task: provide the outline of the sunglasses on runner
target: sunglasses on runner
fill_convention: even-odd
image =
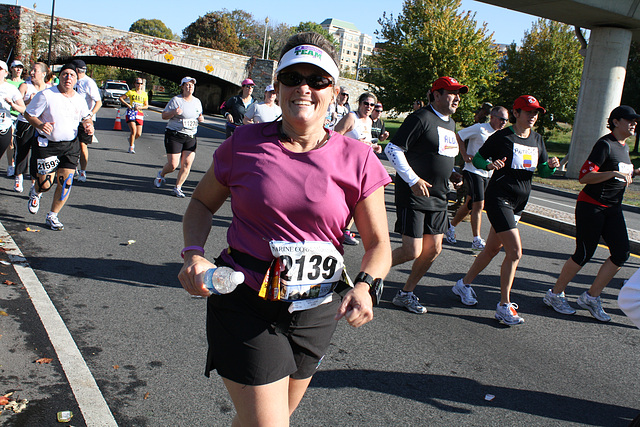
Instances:
[[[278,75],[278,81],[288,87],[298,87],[304,80],[310,88],[317,90],[322,90],[334,84],[334,83],[330,78],[321,75],[313,74],[308,76],[304,76],[297,72],[283,72]]]
[[[370,103],[366,101],[363,101],[362,104],[367,107],[374,107],[375,105],[375,103]]]

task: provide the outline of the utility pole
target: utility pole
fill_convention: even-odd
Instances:
[[[265,28],[263,46],[262,59],[265,59],[265,55],[267,40],[267,32],[269,19],[267,16],[265,19]]]
[[[50,31],[49,40],[48,53],[48,57],[47,64],[50,68],[51,64],[51,58],[52,40],[53,26],[54,16],[55,4],[55,0],[53,0],[52,3],[52,10],[51,14]]]

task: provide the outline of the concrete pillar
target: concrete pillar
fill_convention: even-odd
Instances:
[[[597,140],[608,132],[606,126],[609,113],[620,104],[626,72],[626,68],[632,35],[631,31],[625,29],[608,27],[592,28],[581,80],[581,85],[572,136],[566,175],[571,178],[578,178],[580,169],[590,153],[593,146]]]

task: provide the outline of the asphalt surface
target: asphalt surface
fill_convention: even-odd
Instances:
[[[10,236],[24,256],[26,262],[0,251],[0,259],[15,265],[0,265],[1,280],[0,287],[0,314],[0,395],[12,392],[20,399],[30,400],[20,415],[6,410],[0,415],[2,425],[57,426],[56,413],[68,409],[75,413],[70,425],[83,426],[93,407],[80,404],[70,381],[78,366],[65,370],[61,361],[69,348],[53,348],[59,331],[47,331],[18,270],[32,268],[74,340],[116,423],[121,426],[229,425],[235,410],[218,376],[203,377],[206,342],[204,326],[205,300],[191,298],[181,287],[176,277],[181,265],[181,219],[189,200],[172,196],[175,172],[159,190],[152,185],[154,176],[164,162],[163,130],[166,123],[153,111],[147,115],[143,136],[136,144],[136,155],[127,153],[126,131],[112,131],[116,109],[101,109],[97,124],[99,143],[92,146],[87,183],[74,183],[70,198],[59,216],[66,230],[54,233],[43,225],[53,194],[44,194],[38,215],[27,213],[27,193],[12,192],[12,179],[0,177],[0,221],[9,234],[0,236],[6,248]],[[419,316],[393,306],[390,301],[407,278],[410,264],[394,267],[387,278],[383,299],[372,322],[356,330],[341,321],[327,355],[294,417],[291,425],[598,425],[625,426],[640,412],[638,381],[640,333],[617,307],[616,298],[623,281],[640,267],[640,258],[633,256],[603,293],[603,305],[614,320],[602,325],[582,309],[572,316],[559,315],[541,303],[545,291],[552,286],[565,260],[574,251],[574,240],[567,235],[522,221],[520,228],[525,250],[511,295],[526,323],[516,327],[501,326],[493,317],[499,297],[500,254],[477,279],[474,285],[480,303],[475,307],[464,307],[450,289],[473,262],[470,228],[465,222],[458,227],[458,244],[447,245],[415,292],[430,312]],[[189,195],[210,164],[212,153],[225,136],[216,129],[221,120],[210,119],[200,130],[197,157],[184,191]],[[600,247],[592,260],[566,289],[571,304],[589,285],[609,251]],[[232,215],[228,201],[215,216],[206,251],[212,257],[225,247],[225,233]],[[358,246],[346,248],[346,263],[350,272],[358,272],[363,249]],[[395,221],[392,185],[385,190],[390,231]],[[391,234],[393,248],[400,244],[400,235]],[[34,363],[42,357],[53,359],[50,363]],[[488,233],[488,221],[484,217],[483,236]],[[107,419],[88,425],[109,425]]]

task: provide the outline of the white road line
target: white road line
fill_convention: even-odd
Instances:
[[[88,426],[118,426],[103,396],[70,333],[42,285],[12,238],[0,222],[0,238],[6,243],[5,248],[7,254],[28,293],[55,350],[64,372],[68,380],[85,421]]]
[[[547,199],[530,196],[530,199],[540,200],[545,202],[554,204],[565,207],[573,209],[575,209],[575,203],[571,205],[567,205],[562,203],[552,201]]]

